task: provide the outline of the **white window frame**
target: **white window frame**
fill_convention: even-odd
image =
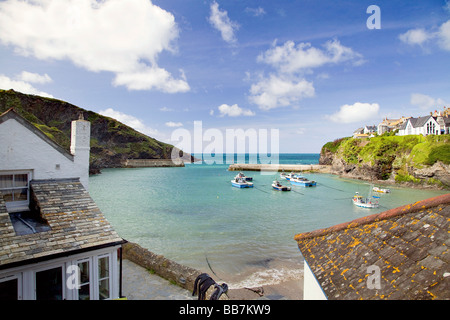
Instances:
[[[48,270],[58,268],[60,267],[62,271],[62,300],[66,300],[67,296],[66,289],[66,272],[65,263],[63,262],[61,263],[48,265],[34,270],[33,275],[34,300],[37,300],[37,292],[36,294],[37,289],[36,278],[36,274],[39,272]]]
[[[20,273],[14,273],[16,274],[12,274],[0,277],[0,283],[9,281],[17,279],[17,291],[18,297],[17,295],[17,300],[22,300],[23,298],[22,276],[22,274]]]
[[[109,297],[104,299],[104,300],[108,300],[112,299],[112,284],[114,278],[113,275],[114,269],[112,263],[112,258],[111,253],[107,253],[105,254],[101,254],[96,256],[95,259],[95,276],[96,274],[94,293],[95,291],[95,296],[96,300],[100,300],[100,281],[107,279],[108,279],[108,287]],[[99,260],[107,257],[108,261],[108,277],[106,278],[100,278],[99,265]]]
[[[76,264],[77,268],[80,263],[88,262],[89,276],[89,284],[88,282],[89,290],[89,300],[93,300],[95,298],[94,293],[93,286],[94,288],[94,281],[96,276],[93,267],[93,261],[92,257],[87,257],[85,258],[79,259],[75,261],[75,266]],[[74,300],[79,300],[79,289],[76,289],[74,293]],[[81,282],[81,278],[79,274],[80,287],[82,285]]]
[[[14,176],[17,175],[27,174],[27,200],[19,201],[10,201],[6,202],[6,205],[8,212],[20,211],[24,210],[28,210],[28,208],[30,200],[30,182],[32,179],[32,170],[15,170],[13,171],[0,171],[0,175],[13,175],[13,182],[14,180]],[[22,187],[15,187],[4,189],[5,190],[11,190],[11,189],[15,190],[24,189],[23,185]],[[2,190],[1,188],[0,191]]]

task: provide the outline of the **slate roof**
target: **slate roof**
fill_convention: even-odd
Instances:
[[[50,227],[49,231],[35,233],[24,235],[17,235],[6,208],[5,202],[0,192],[0,269],[61,256],[124,243],[123,239],[119,237],[78,179],[65,179],[44,181],[32,180],[30,184],[31,202],[36,209],[36,214],[40,214],[47,222]]]
[[[328,228],[296,235],[295,239],[302,254],[329,300],[376,299],[411,300],[434,299],[450,299],[450,193],[369,216]],[[370,266],[378,266],[380,271],[380,289],[374,288],[372,280],[374,273]]]

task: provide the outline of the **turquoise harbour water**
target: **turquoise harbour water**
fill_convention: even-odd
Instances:
[[[279,179],[279,173],[245,172],[247,176],[253,176],[254,188],[239,189],[231,186],[230,180],[238,173],[227,170],[230,164],[218,159],[219,164],[188,164],[182,168],[104,169],[101,175],[90,176],[90,194],[120,236],[129,241],[135,242],[155,253],[160,254],[179,263],[207,272],[234,287],[248,287],[279,283],[286,280],[299,279],[302,275],[302,259],[294,238],[296,234],[331,226],[445,193],[445,191],[409,189],[390,186],[391,194],[380,194],[380,209],[358,208],[351,203],[351,197],[357,192],[366,196],[372,186],[366,182],[342,178],[327,174],[304,174],[308,179],[317,181],[317,186],[309,188],[293,186],[290,192],[272,191],[271,182],[277,178],[284,185],[291,185],[288,181]],[[279,154],[279,164],[317,164],[319,154]],[[236,157],[235,162],[244,159]]]

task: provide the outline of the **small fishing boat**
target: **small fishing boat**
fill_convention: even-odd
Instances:
[[[292,172],[288,174],[282,173],[281,172],[280,177],[289,181],[293,178],[294,178],[298,175]]]
[[[385,188],[373,187],[373,191],[380,193],[390,193],[390,189]]]
[[[253,187],[253,183],[251,182],[246,181],[246,180],[240,177],[235,177],[232,181],[231,179],[232,186],[239,188],[249,188]]]
[[[294,185],[308,187],[316,186],[316,181],[312,181],[302,176],[297,176],[295,177],[290,179],[291,184]]]
[[[373,200],[369,197],[370,198],[365,198],[358,194],[360,193],[356,192],[355,196],[353,196],[352,201],[356,206],[366,208],[378,208],[379,206],[378,200]]]
[[[239,172],[236,176],[235,178],[241,178],[245,180],[246,181],[251,181],[254,179],[251,177],[244,176],[246,175],[242,172]]]
[[[274,180],[272,186],[274,190],[283,191],[291,191],[291,187],[281,185],[279,181],[276,180],[275,182]]]

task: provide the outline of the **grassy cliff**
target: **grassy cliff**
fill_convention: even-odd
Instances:
[[[367,139],[342,138],[326,144],[322,147],[320,163],[332,165],[335,172],[368,178],[374,180],[384,180],[393,179],[398,182],[426,183],[440,185],[449,185],[448,168],[450,164],[450,135],[430,135],[425,137],[420,135],[398,136],[388,134]],[[433,171],[439,170],[439,174]]]
[[[91,153],[90,166],[92,171],[110,167],[121,167],[126,159],[170,159],[173,146],[144,135],[116,120],[78,107],[64,101],[19,93],[12,90],[0,90],[0,114],[12,108],[42,131],[56,142],[69,151],[70,145],[71,121],[78,119],[82,115],[84,119],[91,122]]]

